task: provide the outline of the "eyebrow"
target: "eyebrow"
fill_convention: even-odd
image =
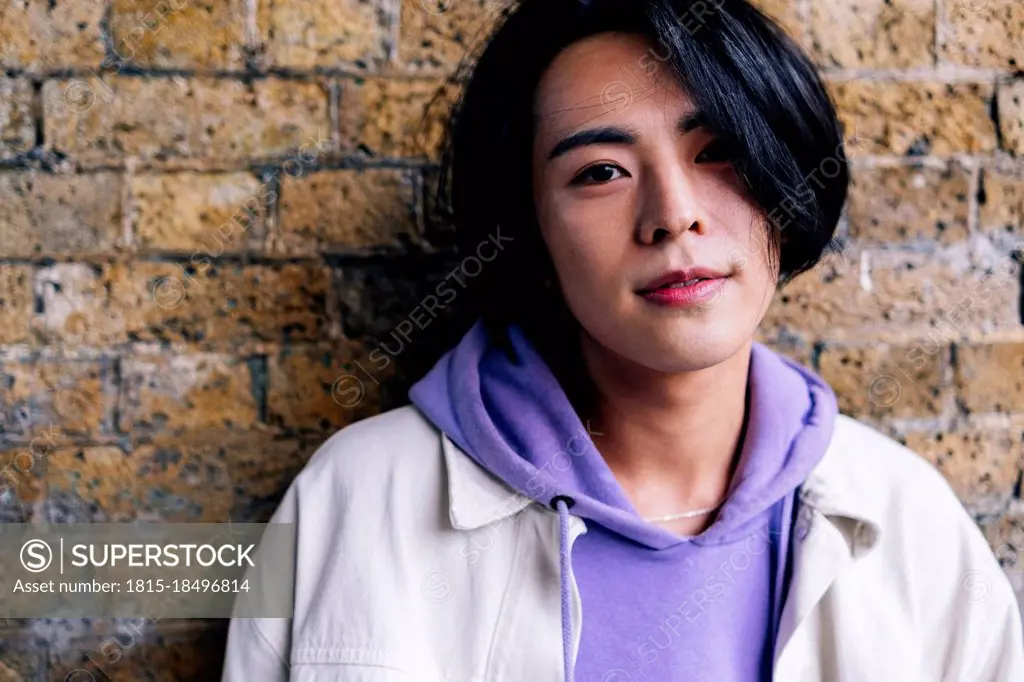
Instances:
[[[639,134],[634,128],[614,126],[603,126],[579,131],[561,140],[553,147],[548,156],[549,161],[566,154],[576,148],[590,145],[605,144],[613,144],[632,145],[636,144],[639,138]],[[676,125],[676,129],[682,136],[695,129],[707,126],[708,120],[704,111],[698,109],[687,113],[681,116]]]

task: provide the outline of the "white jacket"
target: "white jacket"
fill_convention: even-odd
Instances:
[[[298,524],[293,619],[233,619],[229,633],[223,682],[561,682],[563,675],[559,588],[559,526],[556,512],[515,492],[479,466],[410,405],[347,426],[325,441],[290,487],[271,521]],[[909,449],[846,416],[839,416],[829,450],[802,487],[793,539],[793,572],[776,648],[775,679],[781,682],[1024,682],[1024,639],[1019,608],[1010,584],[982,535],[939,472]],[[581,601],[574,580],[572,610],[575,656],[582,622]],[[586,530],[585,521],[573,516],[570,527],[570,543]]]

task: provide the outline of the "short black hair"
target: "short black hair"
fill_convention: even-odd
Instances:
[[[811,60],[778,24],[745,0],[520,0],[509,5],[477,56],[471,54],[454,77],[465,82],[451,115],[443,142],[439,180],[434,192],[435,219],[453,227],[456,248],[463,254],[472,254],[495,233],[514,240],[493,262],[487,263],[472,287],[469,315],[482,318],[492,332],[500,334],[512,322],[536,337],[558,328],[549,315],[564,317],[567,311],[542,288],[541,278],[552,271],[535,213],[532,186],[532,158],[535,94],[541,77],[560,51],[580,40],[606,31],[641,35],[652,43],[657,58],[669,67],[693,102],[707,117],[705,128],[728,143],[734,165],[752,200],[763,210],[780,284],[815,266],[825,252],[838,246],[834,235],[848,191],[849,179],[842,129],[833,103]]]

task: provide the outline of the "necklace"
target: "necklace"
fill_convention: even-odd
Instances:
[[[686,519],[706,515],[718,509],[724,503],[724,499],[714,506],[706,508],[692,510],[675,514],[657,517],[651,517],[643,518],[642,520],[655,523],[664,522],[680,519]]]

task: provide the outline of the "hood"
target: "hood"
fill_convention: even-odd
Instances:
[[[831,438],[837,407],[834,393],[818,375],[757,343],[752,346],[749,377],[749,405],[744,442],[726,500],[713,524],[698,536],[682,537],[641,519],[605,462],[554,375],[518,326],[508,328],[514,357],[509,357],[491,341],[482,322],[478,320],[459,343],[442,357],[430,371],[410,389],[409,398],[420,411],[479,464],[511,488],[543,505],[554,508],[556,497],[571,497],[573,513],[649,548],[662,549],[686,542],[705,544],[728,542],[747,536],[758,523],[762,513],[795,489],[820,460]]]

